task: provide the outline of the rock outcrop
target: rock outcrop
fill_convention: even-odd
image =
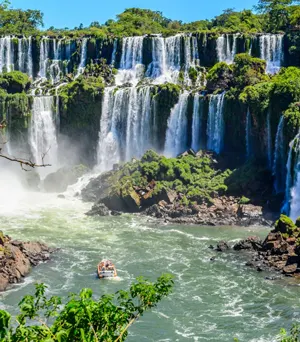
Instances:
[[[17,283],[21,281],[30,271],[32,266],[37,266],[41,262],[46,261],[50,259],[50,254],[54,251],[45,245],[41,243],[37,242],[23,242],[16,240],[12,240],[10,237],[6,236],[0,231],[0,291],[6,290],[9,285]]]
[[[280,272],[288,276],[300,277],[300,220],[298,219],[295,224],[291,219],[284,215],[281,215],[279,219],[276,221],[274,229],[270,232],[264,241],[262,241],[256,237],[251,237],[236,244],[233,248],[234,250],[239,251],[243,250],[251,253],[252,255],[251,260],[247,261],[247,265],[255,268],[259,271],[269,271],[271,270]]]
[[[271,218],[267,219],[262,206],[250,204],[251,200],[238,194],[231,196],[228,181],[231,185],[233,180],[232,172],[221,167],[213,153],[201,151],[196,154],[193,150],[189,150],[175,158],[166,158],[148,150],[140,161],[134,160],[121,166],[115,165],[114,170],[102,174],[94,179],[82,190],[81,194],[83,201],[90,201],[96,203],[87,215],[107,215],[108,211],[132,213],[140,213],[169,222],[205,225],[240,225],[244,226],[259,225],[271,225]],[[248,204],[242,204],[246,199]],[[103,210],[104,206],[108,210]]]
[[[49,174],[45,179],[43,183],[43,185],[44,189],[48,192],[56,192],[58,193],[63,192],[67,190],[68,186],[75,184],[78,180],[81,177],[86,173],[88,172],[88,168],[83,165],[77,165],[79,166],[65,167],[64,167],[60,169],[54,173]]]

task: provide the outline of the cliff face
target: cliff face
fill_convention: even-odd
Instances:
[[[237,166],[254,158],[273,175],[276,192],[283,197],[286,191],[287,163],[290,149],[289,144],[294,138],[300,126],[299,111],[300,92],[298,83],[299,73],[299,33],[292,32],[285,34],[224,34],[220,35],[211,33],[181,34],[165,38],[159,35],[113,39],[88,37],[79,39],[35,37],[27,38],[4,38],[3,51],[4,61],[0,67],[4,72],[1,116],[8,121],[7,130],[13,141],[29,150],[34,160],[38,161],[43,151],[40,146],[50,150],[52,160],[67,160],[72,146],[76,146],[76,162],[97,166],[102,171],[109,170],[117,163],[140,157],[149,149],[153,149],[170,157],[174,157],[190,148],[209,150],[224,156],[227,163]],[[31,82],[30,91],[27,84],[23,88],[12,86],[17,84],[11,74],[20,78],[26,72]],[[294,150],[290,177],[294,178],[294,167],[299,154]]]

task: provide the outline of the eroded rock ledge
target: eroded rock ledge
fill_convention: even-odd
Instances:
[[[30,271],[32,266],[36,266],[40,263],[49,260],[53,250],[44,244],[37,242],[23,242],[9,238],[11,237],[4,235],[0,230],[0,291],[6,290],[9,286],[11,284],[19,283]]]

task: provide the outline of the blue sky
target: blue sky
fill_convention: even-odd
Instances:
[[[188,22],[203,19],[209,19],[221,13],[223,9],[230,8],[234,8],[237,10],[241,10],[245,8],[250,9],[259,1],[257,0],[167,0],[98,0],[11,0],[13,8],[32,9],[40,9],[44,14],[45,29],[51,26],[59,28],[67,27],[72,28],[82,23],[87,26],[93,21],[98,21],[102,23],[109,19],[114,19],[117,14],[122,12],[126,8],[134,7],[147,8],[154,10],[162,11],[165,16],[174,20],[176,19]]]

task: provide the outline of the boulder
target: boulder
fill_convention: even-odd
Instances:
[[[108,208],[102,203],[97,203],[99,204],[95,204],[90,211],[86,213],[86,215],[91,216],[109,216],[110,214],[110,212]]]
[[[241,241],[234,245],[233,249],[237,251],[244,250],[248,250],[257,251],[261,249],[263,243],[260,238],[253,236],[255,237],[249,237],[246,239]]]
[[[279,232],[283,234],[285,234],[292,235],[293,233],[297,228],[297,227],[294,223],[288,216],[284,215],[280,215],[280,218],[276,221],[275,226],[275,232]]]
[[[49,174],[45,179],[43,183],[43,184],[45,191],[50,192],[64,192],[67,190],[68,186],[75,184],[78,180],[81,177],[86,173],[88,172],[88,168],[86,166],[82,165],[77,165],[79,166],[68,167],[64,167],[60,169],[54,173]]]
[[[230,249],[230,248],[226,241],[221,241],[217,244],[216,251],[221,252],[223,252]]]
[[[15,240],[11,240],[8,236],[5,236],[4,243],[0,249],[0,291],[4,291],[10,284],[18,283],[29,273],[32,266],[35,266],[44,261],[49,260],[50,254],[54,251],[45,245],[41,243],[37,242],[23,242]]]

